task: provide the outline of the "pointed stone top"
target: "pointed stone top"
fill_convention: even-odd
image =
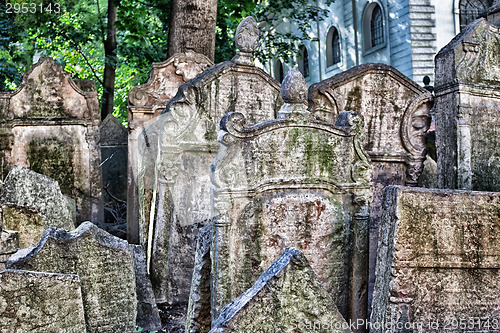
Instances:
[[[288,114],[293,113],[309,114],[306,104],[307,99],[308,87],[302,74],[296,67],[289,71],[286,75],[282,83],[280,92],[283,100],[285,103],[281,108],[278,114],[278,118],[288,118]]]
[[[236,31],[235,42],[236,46],[239,51],[233,59],[233,63],[234,62],[238,64],[250,66],[254,66],[253,52],[256,48],[258,44],[259,38],[259,29],[257,23],[253,17],[249,16],[242,20],[239,25]]]

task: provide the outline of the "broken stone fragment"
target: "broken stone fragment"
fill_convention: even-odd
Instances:
[[[332,298],[322,285],[302,252],[295,248],[287,248],[279,259],[275,262],[262,274],[251,288],[223,308],[219,316],[213,323],[211,333],[228,333],[259,332],[263,333],[280,332],[307,332],[344,333],[351,332],[348,324],[339,312]]]

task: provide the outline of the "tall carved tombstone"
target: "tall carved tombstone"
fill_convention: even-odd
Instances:
[[[147,172],[141,175],[142,186],[140,194],[137,184],[138,170],[138,155],[142,154],[138,147],[138,139],[145,127],[150,126],[156,121],[159,114],[165,107],[168,101],[176,95],[179,86],[188,81],[212,65],[211,61],[205,56],[191,51],[183,53],[177,53],[164,62],[152,64],[151,72],[149,81],[145,84],[132,88],[129,94],[128,117],[128,127],[129,131],[128,142],[128,173],[127,196],[127,215],[128,239],[130,243],[139,244],[139,198],[145,196],[144,200],[149,202],[151,199],[154,181],[153,173]],[[152,160],[142,159],[143,163],[151,162],[145,169],[154,168],[155,155]],[[149,221],[149,207],[148,204],[143,212],[145,220]]]
[[[71,274],[77,274],[81,281],[81,287],[87,332],[112,333],[120,332],[127,333],[135,332],[137,310],[136,287],[133,253],[127,242],[105,232],[90,222],[85,222],[72,232],[51,227],[47,228],[41,240],[37,245],[19,251],[7,261],[7,268],[44,272]]]
[[[499,7],[498,2],[490,10],[488,20],[484,19],[476,20],[466,28],[436,55],[436,85],[435,89],[436,99],[436,141],[438,172],[438,184],[440,188],[492,191],[500,191],[500,117],[499,113],[500,105],[500,23],[498,11]],[[497,17],[495,26],[495,9]]]
[[[245,113],[251,124],[274,118],[282,102],[279,93],[279,84],[262,70],[254,66],[253,51],[257,45],[259,33],[257,25],[253,18],[246,18],[240,23],[236,35],[236,45],[239,51],[232,60],[215,65],[180,87],[176,96],[169,102],[165,111],[158,117],[158,121],[145,129],[139,138],[138,184],[139,192],[140,221],[138,230],[140,243],[146,248],[151,269],[151,275],[156,297],[159,302],[181,303],[187,305],[193,268],[197,233],[200,226],[207,224],[210,218],[210,164],[219,148],[217,137],[220,119],[226,112],[240,110]],[[153,178],[152,195],[146,195],[147,182]]]
[[[358,66],[309,87],[309,107],[315,118],[332,123],[343,110],[354,110],[364,117],[364,130],[366,134],[363,141],[363,146],[372,160],[374,169],[373,178],[374,194],[370,209],[370,294],[373,287],[379,221],[383,186],[391,185],[401,185],[416,186],[426,158],[426,146],[425,133],[430,125],[430,110],[433,104],[433,98],[430,93],[392,67],[384,64],[368,64]]]
[[[250,287],[268,266],[280,257],[287,246],[297,247],[306,255],[319,278],[335,301],[339,311],[348,319],[366,319],[368,270],[368,227],[372,169],[369,159],[362,147],[363,121],[357,113],[349,111],[340,114],[335,125],[314,119],[306,107],[307,86],[301,73],[295,68],[286,75],[280,91],[285,104],[281,108],[276,119],[252,125],[241,112],[227,113],[222,120],[219,135],[221,146],[211,168],[214,233],[212,248],[212,319],[216,318],[221,308]]]
[[[63,193],[76,199],[77,209],[77,223],[88,220],[98,223],[103,220],[103,210],[101,194],[102,186],[100,163],[102,158],[99,143],[99,127],[100,119],[98,98],[95,84],[88,80],[74,80],[52,58],[42,58],[23,75],[23,79],[18,89],[12,92],[0,93],[0,155],[3,167],[2,171],[3,175],[15,165],[22,166],[57,180]]]
[[[372,332],[433,332],[437,333],[452,332],[498,332],[500,328],[500,253],[500,193],[426,189],[397,186],[389,186],[384,190],[383,213],[381,224],[376,273],[377,274],[371,319]]]

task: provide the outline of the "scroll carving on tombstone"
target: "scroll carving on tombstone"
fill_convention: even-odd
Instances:
[[[341,113],[335,125],[314,119],[306,107],[307,86],[298,69],[293,69],[284,79],[281,92],[284,103],[277,118],[253,125],[242,112],[230,112],[222,118],[218,136],[221,146],[211,168],[214,233],[212,244],[212,318],[216,318],[222,307],[249,288],[268,265],[277,260],[287,246],[294,246],[302,250],[344,316],[366,319],[368,266],[368,226],[372,171],[371,163],[359,140],[362,135],[363,121],[359,114],[349,111]]]
[[[63,193],[75,199],[77,206],[77,223],[87,220],[98,222],[103,220],[103,210],[101,194],[102,188],[102,179],[100,166],[101,154],[99,143],[99,130],[100,116],[98,99],[95,84],[88,80],[74,80],[52,58],[42,58],[23,75],[23,79],[18,89],[12,92],[0,93],[0,137],[2,137],[0,150],[4,175],[15,165],[28,168],[57,180]]]
[[[275,118],[282,103],[279,91],[279,84],[261,69],[254,66],[252,52],[255,44],[256,22],[252,19],[245,19],[241,24],[246,27],[240,29],[236,36],[240,50],[233,60],[224,62],[213,66],[180,87],[177,94],[167,105],[165,112],[159,115],[158,120],[144,129],[138,137],[138,150],[142,153],[138,156],[139,222],[137,229],[137,237],[146,250],[156,297],[158,302],[187,303],[194,264],[194,257],[198,228],[209,223],[210,215],[210,164],[219,148],[217,137],[220,119],[227,111],[244,110],[248,121],[254,123]]]

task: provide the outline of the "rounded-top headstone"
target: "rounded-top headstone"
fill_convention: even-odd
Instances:
[[[307,99],[308,86],[307,85],[303,75],[297,68],[294,68],[290,71],[289,71],[283,80],[280,91],[282,98],[285,103],[295,104],[300,103],[305,103]]]
[[[242,52],[252,53],[256,49],[259,39],[259,29],[257,23],[254,18],[250,16],[251,17],[247,17],[240,22],[236,31],[235,43],[237,48]]]

